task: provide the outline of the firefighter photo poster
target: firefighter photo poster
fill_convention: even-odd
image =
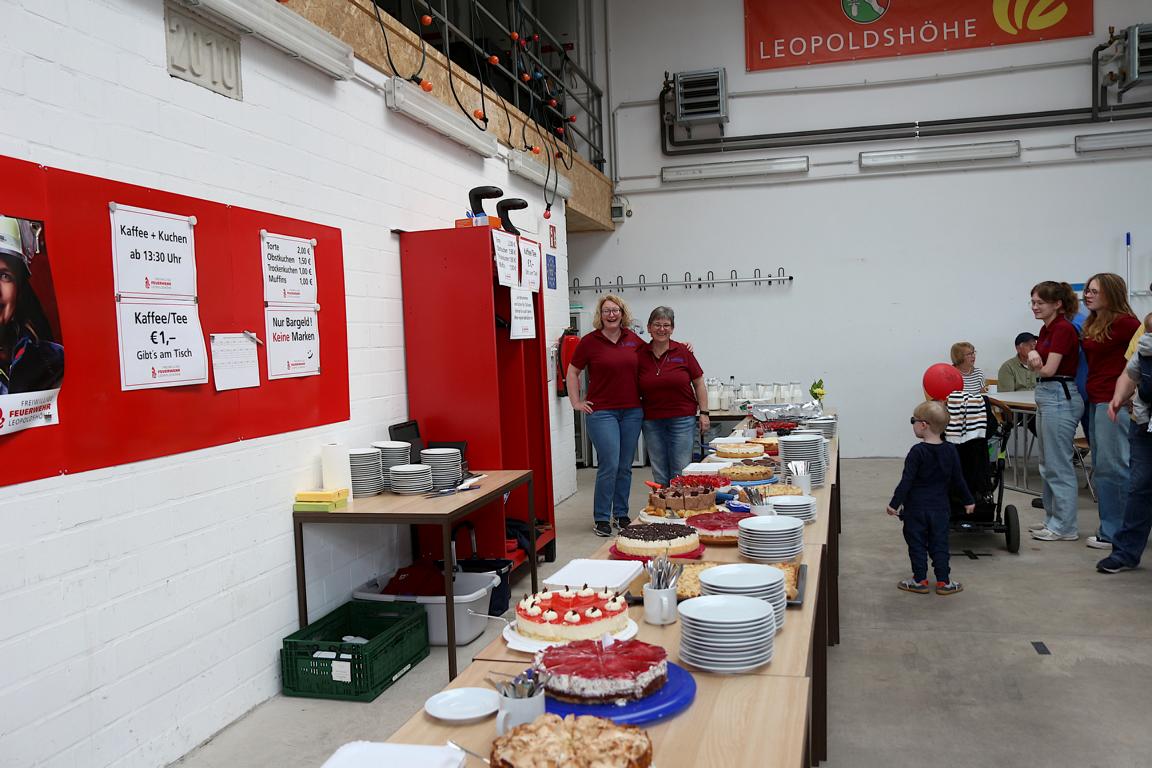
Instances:
[[[56,404],[64,376],[64,352],[55,294],[45,241],[43,222],[7,216],[0,213],[0,436],[30,428],[56,425],[59,420]]]

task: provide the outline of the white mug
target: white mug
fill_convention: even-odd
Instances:
[[[810,495],[812,491],[812,478],[810,474],[792,475],[792,483],[803,490],[803,495]]]
[[[769,499],[769,503],[761,505],[751,505],[751,510],[753,514],[763,516],[768,516],[777,514]]]
[[[514,698],[503,696],[499,696],[499,709],[496,720],[497,733],[504,736],[508,731],[517,726],[533,722],[536,718],[545,713],[545,696],[542,689],[538,694],[529,698]]]
[[[647,623],[655,625],[665,625],[675,623],[677,619],[677,591],[675,587],[663,589],[653,589],[650,584],[643,585],[644,619]]]

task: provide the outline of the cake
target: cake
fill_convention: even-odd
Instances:
[[[748,443],[740,443],[738,444],[720,444],[716,446],[716,456],[723,458],[753,458],[764,454],[764,446]]]
[[[779,442],[778,437],[760,437],[748,439],[748,443],[762,446],[766,455],[778,455],[779,451]]]
[[[612,643],[605,647],[599,640],[581,640],[564,645],[552,646],[536,654],[534,667],[550,674],[546,686],[548,694],[560,700],[583,704],[634,701],[645,697],[659,690],[667,681],[667,653],[662,647],[632,639]]]
[[[721,564],[716,562],[691,562],[684,564],[683,570],[677,581],[677,596],[680,600],[700,597],[702,593],[699,577],[701,572]]]
[[[714,511],[716,502],[715,491],[689,487],[674,487],[654,490],[649,495],[648,505],[643,511],[649,515],[659,517],[670,517],[683,518],[691,515]]]
[[[651,768],[653,750],[651,740],[645,731],[635,726],[622,726],[603,718],[569,715],[563,719],[553,714],[544,714],[532,722],[516,727],[493,742],[489,764],[494,768]]]
[[[700,548],[700,540],[696,531],[680,524],[666,523],[651,523],[653,524],[629,526],[620,530],[615,543],[616,550],[621,554],[645,557],[656,557],[663,554],[671,556],[693,552]]]
[[[687,520],[688,524],[697,530],[701,540],[707,543],[734,543],[738,541],[739,521],[748,517],[747,513],[719,512],[697,515]]]
[[[624,630],[628,622],[627,606],[623,596],[610,591],[597,591],[586,586],[578,590],[570,589],[540,592],[523,598],[516,606],[516,631],[525,637],[550,642],[565,642],[598,638],[606,633],[611,634]]]
[[[770,462],[764,461],[747,464],[735,464],[721,471],[723,476],[734,482],[747,482],[771,479],[774,475],[774,470]]]
[[[803,489],[793,485],[787,484],[780,483],[776,484],[763,486],[756,489],[763,495],[769,496],[792,495],[805,495]],[[747,502],[747,496],[743,488],[739,488],[737,492],[739,500]]]

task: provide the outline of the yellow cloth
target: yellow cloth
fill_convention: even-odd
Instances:
[[[1131,340],[1125,355],[1126,359],[1131,359],[1136,352],[1140,338],[1146,331],[1142,322],[1140,326],[1137,330]]]

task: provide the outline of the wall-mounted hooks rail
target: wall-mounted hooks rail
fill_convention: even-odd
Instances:
[[[708,270],[704,275],[693,278],[690,272],[685,272],[683,280],[677,281],[670,280],[668,273],[662,273],[659,282],[648,282],[645,274],[639,274],[636,282],[624,284],[622,276],[618,275],[611,282],[606,284],[599,277],[595,277],[590,285],[583,285],[579,278],[572,278],[570,293],[579,293],[590,290],[600,294],[606,290],[617,291],[634,288],[644,291],[654,289],[668,290],[673,287],[694,288],[698,289],[711,288],[726,284],[731,287],[749,283],[759,286],[763,284],[782,283],[790,283],[794,281],[794,276],[785,274],[784,267],[779,267],[775,275],[764,276],[759,268],[754,269],[752,277],[740,277],[737,270],[731,269],[728,278],[717,278],[712,270]]]

